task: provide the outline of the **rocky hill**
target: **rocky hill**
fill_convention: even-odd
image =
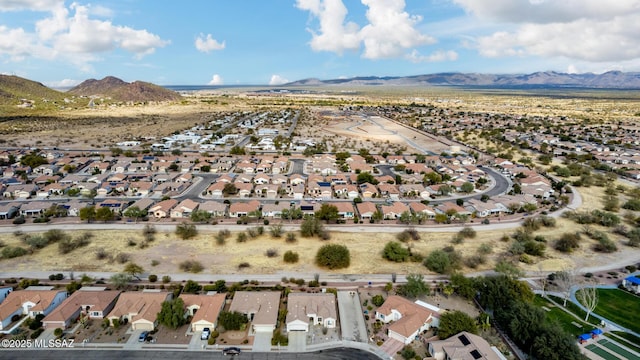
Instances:
[[[163,101],[171,101],[180,99],[181,96],[175,92],[154,84],[140,81],[128,83],[111,75],[100,80],[90,79],[85,81],[68,91],[70,93],[79,96],[97,96],[106,98],[110,98],[117,101],[130,102]]]
[[[489,74],[467,73],[441,73],[399,77],[358,77],[343,79],[321,80],[313,78],[300,80],[285,85],[289,86],[310,86],[333,85],[353,86],[372,85],[382,86],[386,85],[403,86],[457,86],[480,87],[511,88],[560,88],[564,87],[572,88],[623,89],[640,89],[640,73],[630,72],[611,71],[601,74],[586,73],[580,74],[572,74],[553,72],[538,72],[530,74]]]
[[[0,75],[0,105],[11,105],[29,107],[35,107],[45,105],[60,104],[64,104],[64,98],[69,96],[61,92],[48,88],[41,83],[16,76],[4,75]]]

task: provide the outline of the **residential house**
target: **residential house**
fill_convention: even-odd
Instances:
[[[180,297],[183,301],[185,305],[187,315],[192,317],[191,324],[191,331],[201,331],[205,328],[209,328],[211,330],[215,329],[217,325],[217,319],[225,304],[226,294],[219,293],[221,294],[202,295],[190,294],[181,294]]]
[[[38,189],[38,187],[34,184],[9,184],[5,189],[3,195],[4,197],[18,199],[27,199],[36,194]]]
[[[40,314],[47,316],[68,297],[66,290],[53,290],[53,287],[45,286],[31,286],[24,290],[14,291],[9,293],[0,305],[0,330],[6,330],[9,325],[17,318],[23,315],[33,318]]]
[[[130,323],[132,330],[143,330],[150,331],[154,330],[157,325],[157,315],[160,311],[164,301],[169,301],[172,297],[172,293],[168,292],[152,291],[136,291],[121,293],[113,309],[107,317],[113,326],[113,321],[117,319],[121,323]]]
[[[379,191],[381,196],[390,199],[394,201],[398,201],[400,197],[400,191],[396,185],[384,182],[381,182],[378,186]]]
[[[155,202],[156,201],[150,198],[143,198],[134,202],[130,207],[136,207],[141,210],[145,210],[149,211],[150,208]]]
[[[429,199],[431,195],[429,191],[425,190],[424,186],[421,184],[404,184],[399,186],[399,190],[403,197],[414,198],[419,197],[423,199]]]
[[[262,291],[258,292],[242,291],[236,291],[230,306],[229,311],[233,312],[237,311],[246,315],[251,323],[250,334],[257,332],[274,332],[278,318],[280,299],[281,293],[278,291]]]
[[[485,202],[475,199],[470,199],[467,201],[468,205],[464,207],[478,218],[483,218],[494,215],[498,215],[509,212],[509,209],[505,206],[492,200],[488,200]]]
[[[287,332],[296,331],[301,331],[308,332],[310,326],[316,325],[326,328],[335,328],[337,320],[336,299],[334,293],[290,293],[287,298],[287,305],[286,328]]]
[[[208,195],[214,198],[223,198],[224,196],[223,190],[227,183],[218,181],[213,183],[207,188],[206,193]]]
[[[368,219],[372,219],[373,215],[377,210],[376,204],[372,202],[363,202],[361,203],[355,204],[359,214],[361,220]]]
[[[227,205],[221,202],[213,201],[206,201],[202,203],[201,203],[199,207],[200,210],[209,212],[214,217],[224,217],[226,214],[226,209]]]
[[[171,209],[171,213],[170,218],[190,218],[192,212],[198,209],[199,203],[190,199],[185,199]]]
[[[229,217],[236,218],[244,216],[248,216],[250,213],[259,211],[261,205],[258,200],[252,200],[248,202],[235,202],[230,205],[229,210]]]
[[[359,189],[362,195],[362,198],[367,199],[375,197],[377,197],[378,193],[378,190],[375,185],[368,183],[364,183],[359,185]]]
[[[93,319],[103,319],[113,308],[120,291],[105,291],[106,288],[100,287],[83,287],[76,291],[64,301],[48,315],[43,320],[43,327],[46,329],[53,329],[58,328],[65,329],[72,325],[81,315]]]
[[[43,214],[49,208],[51,204],[47,202],[39,201],[33,201],[31,202],[23,203],[20,207],[20,215],[27,217],[37,217]]]
[[[271,184],[267,184],[263,185],[256,185],[254,192],[255,192],[256,196],[260,196],[265,197],[268,199],[276,199],[278,195],[280,190],[280,186],[279,185]]]
[[[390,205],[381,205],[381,210],[385,219],[399,219],[403,212],[410,212],[410,208],[403,203],[399,202],[394,202]]]
[[[237,189],[238,191],[237,195],[240,197],[250,197],[253,189],[253,184],[250,182],[245,183],[243,182],[235,182],[234,185]]]
[[[67,210],[67,216],[74,217],[78,217],[80,213],[80,209],[90,205],[90,203],[81,201],[76,199],[75,199],[68,202],[59,204],[59,205]]]
[[[166,218],[170,216],[171,211],[178,203],[178,201],[174,199],[167,199],[156,204],[149,208],[149,212],[153,217],[158,218]]]
[[[430,355],[436,360],[502,360],[506,359],[497,348],[490,346],[490,344],[480,336],[463,331],[444,340],[434,341],[428,342],[426,345]]]
[[[5,204],[0,204],[0,220],[5,219],[10,219],[14,217],[17,214],[20,207],[19,204],[15,203],[9,203]]]
[[[386,324],[390,324],[388,328],[388,336],[407,345],[413,341],[421,332],[428,330],[431,326],[436,314],[427,308],[417,304],[397,295],[391,295],[385,301],[375,312],[375,318]]]
[[[471,216],[472,212],[452,202],[443,202],[439,206],[435,208],[436,213],[441,214],[453,214],[452,217],[463,216]]]
[[[414,214],[418,214],[420,213],[428,219],[434,219],[436,214],[435,210],[431,207],[422,203],[418,202],[410,202],[409,207]]]
[[[281,202],[277,204],[273,203],[267,203],[262,206],[262,213],[263,217],[274,218],[281,218],[282,212],[282,211],[286,209],[290,209],[290,203],[286,202]]]
[[[355,215],[354,212],[353,202],[332,202],[327,204],[335,206],[338,210],[338,215],[340,219],[353,219]]]

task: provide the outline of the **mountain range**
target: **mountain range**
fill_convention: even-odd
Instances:
[[[288,83],[283,86],[320,86],[324,85],[341,86],[441,86],[484,87],[507,88],[542,88],[546,87],[553,88],[565,87],[570,88],[624,89],[640,89],[640,72],[629,72],[611,71],[601,74],[586,73],[578,74],[572,74],[549,71],[547,72],[537,72],[529,74],[491,74],[469,73],[440,73],[410,76],[364,77],[359,77],[324,80],[313,78],[305,79]]]

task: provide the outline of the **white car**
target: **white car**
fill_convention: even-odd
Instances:
[[[208,340],[208,339],[211,334],[210,329],[208,328],[204,328],[202,331],[201,336],[201,340]]]

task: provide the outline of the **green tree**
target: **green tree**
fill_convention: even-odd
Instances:
[[[22,165],[31,167],[33,169],[41,165],[47,164],[48,163],[47,159],[41,156],[37,153],[36,152],[32,152],[32,153],[25,155],[21,157],[20,162]]]
[[[96,211],[96,212],[95,216],[96,220],[106,222],[113,220],[115,216],[113,212],[109,207],[105,207],[101,206]]]
[[[136,264],[132,262],[128,262],[123,271],[125,273],[129,274],[133,277],[138,278],[136,279],[140,280],[139,275],[141,275],[144,271],[144,270],[141,266]]]
[[[160,311],[157,315],[157,321],[162,324],[172,329],[176,329],[186,323],[185,310],[185,305],[183,300],[179,297],[168,301],[164,301]]]
[[[218,320],[221,326],[226,330],[230,331],[241,330],[244,325],[248,323],[248,320],[245,314],[235,311],[236,312],[222,311],[219,316]]]
[[[384,246],[382,257],[385,259],[396,262],[404,262],[408,260],[410,256],[409,250],[405,248],[398,242],[394,241],[390,241]]]
[[[465,193],[470,193],[474,191],[475,190],[475,186],[473,183],[469,182],[466,182],[461,185],[461,191]]]
[[[429,286],[425,283],[423,276],[420,274],[409,274],[406,278],[407,282],[403,285],[398,288],[399,293],[410,298],[416,298],[422,295],[428,294],[430,290]]]
[[[121,289],[125,287],[132,281],[132,277],[130,274],[124,273],[117,273],[113,275],[112,275],[110,279],[111,283],[118,289]]]
[[[356,179],[357,183],[358,184],[369,183],[373,185],[377,185],[378,181],[371,173],[367,172],[363,172],[359,174],[358,174]]]
[[[238,189],[233,183],[228,183],[224,185],[222,192],[225,197],[237,194],[239,190]]]
[[[371,301],[374,305],[379,307],[380,306],[384,303],[385,300],[383,296],[379,294],[377,294],[372,297]]]
[[[440,324],[438,328],[438,337],[441,339],[445,339],[465,330],[470,333],[477,334],[478,330],[476,322],[470,315],[458,310],[447,312],[441,315],[440,320]]]
[[[96,210],[94,206],[88,206],[80,209],[79,212],[80,219],[84,221],[85,220],[89,223],[96,219]]]
[[[303,221],[301,225],[301,235],[304,237],[311,237],[319,234],[325,230],[320,220],[314,217],[306,217]]]
[[[190,216],[191,221],[195,222],[204,223],[208,222],[212,218],[212,214],[210,212],[203,210],[193,210]]]
[[[334,205],[326,204],[322,204],[320,209],[314,213],[315,217],[315,218],[327,221],[327,222],[336,220],[339,218],[339,214],[338,208]]]
[[[140,219],[141,219],[147,216],[148,214],[147,210],[142,210],[138,207],[137,206],[133,206],[126,209],[123,214],[125,217],[135,219],[136,224]]]
[[[184,286],[183,291],[185,293],[196,293],[202,289],[202,286],[200,285],[196,282],[192,280],[187,280],[187,281]]]
[[[325,267],[329,269],[338,269],[345,268],[349,267],[350,263],[350,253],[347,247],[343,245],[337,244],[326,244],[321,247],[317,252],[315,260],[317,265],[321,267]]]
[[[444,274],[449,272],[453,270],[450,257],[448,253],[442,250],[434,250],[424,259],[424,264],[428,269],[437,273]]]
[[[233,155],[246,155],[245,149],[242,147],[237,146],[233,146],[230,150],[230,154]]]

